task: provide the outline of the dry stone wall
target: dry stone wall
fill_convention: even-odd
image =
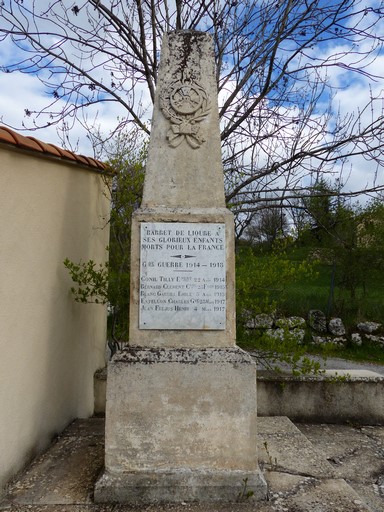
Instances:
[[[341,318],[334,317],[327,320],[325,313],[319,310],[310,310],[306,319],[302,317],[293,316],[291,317],[279,317],[275,314],[259,314],[248,318],[245,326],[248,331],[255,332],[269,336],[276,339],[284,340],[288,335],[302,345],[306,340],[316,345],[321,345],[330,344],[342,346],[349,344],[360,346],[365,343],[371,343],[376,344],[384,349],[384,332],[382,323],[366,321],[358,323],[352,332],[348,332]]]

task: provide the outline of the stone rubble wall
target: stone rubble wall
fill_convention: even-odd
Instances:
[[[349,344],[360,346],[365,343],[376,344],[384,349],[384,331],[381,323],[368,321],[358,323],[353,331],[348,333],[341,318],[335,317],[328,319],[322,311],[318,310],[309,311],[307,319],[295,316],[289,317],[279,317],[273,314],[260,314],[248,317],[245,327],[250,332],[257,332],[282,340],[287,336],[291,337],[300,344],[304,343],[307,333],[311,338],[311,343],[317,345],[332,344],[342,346]]]

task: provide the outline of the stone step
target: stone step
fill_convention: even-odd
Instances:
[[[370,486],[367,482],[359,488],[363,493],[358,492],[345,480],[343,472],[330,463],[332,449],[337,451],[337,440],[334,440],[332,434],[335,428],[343,430],[344,426],[321,426],[328,429],[326,436],[324,429],[322,437],[318,431],[318,437],[312,435],[313,444],[305,434],[312,434],[314,425],[294,425],[287,417],[258,417],[258,424],[259,463],[267,482],[270,500],[274,507],[270,510],[305,512],[329,512],[333,511],[344,512],[358,512],[362,511],[379,512],[383,510],[384,502],[384,496],[375,501],[367,490]],[[362,441],[355,438],[354,442],[357,453]],[[374,459],[374,454],[370,452],[370,457]],[[328,446],[328,453],[323,452]]]
[[[366,427],[358,429],[351,426],[313,425],[295,425],[286,417],[267,417],[258,419],[259,439],[259,462],[269,486],[269,501],[257,503],[258,512],[381,512],[384,508],[384,490],[369,481],[383,469],[384,455],[380,447],[384,441],[384,427]],[[37,459],[11,483],[0,506],[1,510],[40,512],[76,512],[125,511],[124,505],[106,504],[102,506],[93,504],[93,486],[103,466],[104,444],[104,418],[92,418],[87,420],[75,420],[51,446],[49,450]],[[247,493],[252,491],[245,482],[240,504],[185,504],[181,505],[135,508],[135,510],[152,511],[241,512],[255,510],[255,504],[247,504]],[[367,468],[363,478],[361,465]],[[341,454],[348,451],[348,460]]]

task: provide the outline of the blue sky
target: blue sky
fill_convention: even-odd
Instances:
[[[25,116],[25,109],[38,110],[46,106],[48,98],[47,93],[40,81],[35,76],[16,72],[12,73],[0,73],[0,123],[10,125],[22,133],[32,135],[46,142],[62,145],[62,141],[57,131],[57,127],[53,126],[32,132],[21,130],[23,121],[28,126],[32,126],[32,119]],[[341,68],[323,69],[332,84],[339,89],[335,103],[343,114],[347,115],[365,104],[371,87],[374,96],[384,96],[384,84],[382,80],[375,82],[370,81],[362,75],[354,75]],[[87,114],[90,125],[94,122],[106,134],[115,128],[120,118],[125,115],[122,106],[117,103],[103,103],[89,109]],[[355,161],[353,173],[349,177],[348,188],[360,188],[373,179],[376,171],[373,164],[362,157]],[[76,123],[71,130],[72,149],[82,154],[93,155],[93,149],[86,135],[86,129],[80,123]],[[15,53],[16,49],[7,41],[0,42],[0,62],[3,64],[14,61],[17,57]],[[142,99],[144,106],[149,106],[145,120],[149,121],[151,111],[149,97],[145,87],[137,85],[137,96]],[[384,69],[384,55],[379,55],[371,65],[371,71]],[[383,106],[382,99],[375,102],[374,116],[381,113]],[[323,56],[327,53],[327,45],[320,48],[314,48],[313,53],[321,51]],[[384,169],[379,169],[378,181],[384,183]],[[366,112],[363,116],[369,116],[372,112]],[[364,42],[360,42],[363,50]],[[336,51],[334,45],[331,51]]]

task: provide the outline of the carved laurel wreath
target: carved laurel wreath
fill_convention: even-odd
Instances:
[[[167,133],[167,139],[171,147],[177,147],[185,139],[193,149],[199,148],[206,140],[203,135],[199,124],[210,112],[210,104],[208,96],[204,88],[194,81],[187,81],[177,80],[169,85],[163,92],[160,97],[160,107],[164,115],[171,123],[171,127]]]

